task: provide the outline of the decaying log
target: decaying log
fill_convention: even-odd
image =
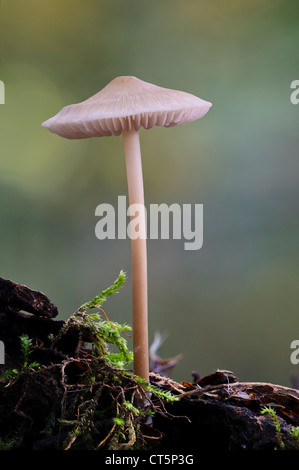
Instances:
[[[190,390],[186,389],[178,394],[179,401],[170,405],[165,405],[166,410],[177,417],[172,421],[172,425],[162,416],[157,415],[155,424],[164,435],[161,445],[162,450],[174,448],[179,448],[183,451],[195,449],[202,451],[212,450],[217,452],[231,450],[273,450],[277,449],[298,450],[298,441],[292,440],[291,433],[293,427],[297,428],[299,424],[299,391],[285,386],[268,383],[237,382],[213,385],[207,385]],[[277,420],[276,424],[269,413],[262,413],[265,408],[273,410]],[[214,374],[204,377],[206,384]]]
[[[25,286],[6,279],[0,278],[0,311],[25,311],[41,317],[53,318],[58,315],[57,307],[50,301],[46,295],[41,292],[32,290]]]
[[[151,384],[175,395],[179,400],[174,402],[156,403],[151,432],[155,431],[160,438],[155,440],[144,434],[144,442],[150,442],[156,452],[173,451],[177,453],[182,451],[199,452],[210,450],[218,452],[229,450],[250,450],[299,449],[299,439],[295,442],[292,438],[291,432],[293,427],[299,427],[299,390],[269,383],[239,382],[231,371],[220,370],[203,377],[193,372],[194,382],[176,382],[159,374],[154,370],[151,374]],[[90,366],[85,358],[84,339],[75,327],[70,327],[54,345],[49,336],[58,334],[66,322],[52,319],[58,314],[57,309],[44,294],[31,290],[24,286],[0,278],[0,339],[5,345],[5,364],[0,366],[0,373],[15,368],[22,371],[22,352],[20,348],[20,336],[26,334],[32,341],[32,352],[29,359],[40,364],[40,370],[25,370],[9,383],[0,380],[0,438],[4,443],[17,433],[22,444],[14,443],[25,451],[40,448],[55,449],[63,435],[52,435],[44,441],[44,431],[53,413],[57,422],[61,417],[62,403],[66,395],[66,383],[70,386],[66,401],[71,411],[80,390],[86,388],[92,404],[92,382],[84,383],[84,375]],[[104,429],[100,442],[108,445],[111,434],[113,415],[108,414],[95,423],[97,430]],[[103,383],[108,391],[105,396],[106,402],[98,404],[100,411],[114,409],[116,400],[111,397],[111,384],[104,379]],[[158,364],[158,371],[163,373],[173,366],[173,360],[163,361],[154,352],[153,365]],[[262,412],[265,407],[273,409],[278,421],[274,423],[272,414]],[[102,390],[102,383],[97,383],[98,390]],[[67,374],[62,373],[68,364]],[[130,382],[129,390],[135,389]],[[68,380],[61,382],[64,375]],[[29,315],[19,310],[34,314]]]

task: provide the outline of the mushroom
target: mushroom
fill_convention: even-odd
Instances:
[[[186,92],[159,87],[132,76],[121,76],[114,79],[99,92],[83,102],[64,107],[58,114],[43,123],[44,127],[57,134],[68,139],[79,139],[122,134],[126,164],[129,201],[130,206],[138,204],[139,236],[131,239],[132,273],[132,297],[134,373],[147,381],[149,380],[148,325],[147,260],[143,178],[139,136],[138,130],[141,126],[148,130],[154,126],[170,127],[204,117],[212,104]]]

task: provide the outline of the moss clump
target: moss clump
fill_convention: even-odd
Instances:
[[[91,300],[83,304],[66,322],[64,326],[56,337],[52,339],[53,344],[57,343],[68,331],[69,329],[74,327],[79,330],[81,343],[90,342],[93,354],[99,357],[103,357],[107,363],[120,369],[128,367],[134,358],[132,352],[128,350],[127,342],[121,335],[132,328],[126,324],[121,325],[115,322],[113,324],[108,318],[101,306],[106,301],[109,296],[116,294],[123,285],[126,279],[126,275],[122,270],[113,284]],[[117,352],[110,351],[110,347],[114,347]]]
[[[172,400],[172,395],[136,377],[127,369],[134,358],[123,335],[131,328],[126,324],[121,325],[110,321],[101,306],[108,296],[116,294],[125,281],[125,275],[122,271],[113,285],[103,291],[92,300],[82,305],[62,326],[56,335],[50,336],[50,347],[46,350],[51,352],[51,364],[38,367],[39,362],[31,362],[31,357],[39,359],[39,354],[46,352],[42,345],[34,345],[28,337],[22,336],[21,343],[24,364],[16,374],[4,374],[0,383],[1,408],[0,427],[0,444],[2,448],[43,450],[54,449],[62,450],[89,449],[117,449],[146,448],[148,444],[141,430],[149,414],[160,412],[162,400]],[[63,345],[71,333],[77,340],[73,355],[61,355]],[[141,409],[135,404],[144,403]],[[153,396],[148,396],[149,391]]]

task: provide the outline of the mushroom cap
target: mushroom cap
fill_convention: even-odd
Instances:
[[[171,127],[180,124],[189,122],[204,117],[212,104],[188,93],[160,87],[131,76],[122,76],[114,79],[99,92],[81,103],[69,105],[63,108],[53,117],[44,122],[42,126],[63,137],[70,139],[79,139],[115,135],[119,135],[125,130],[137,130],[141,127],[149,129],[155,126]]]

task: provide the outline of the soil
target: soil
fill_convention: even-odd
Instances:
[[[175,401],[162,398],[159,393],[152,392],[150,396],[143,386],[132,376],[108,365],[104,357],[95,357],[74,325],[59,335],[66,322],[55,320],[58,310],[44,294],[31,290],[24,286],[0,278],[0,340],[5,344],[5,363],[0,365],[0,450],[127,450],[139,450],[160,453],[173,451],[178,452],[217,450],[279,450],[299,448],[299,434],[295,428],[299,426],[299,393],[298,389],[267,383],[240,383],[231,371],[218,371],[204,377],[194,374],[186,374],[187,380],[179,383],[163,375],[160,369],[153,364],[150,380],[157,390],[170,393]],[[39,367],[24,366],[24,357],[20,342],[20,335],[26,335],[31,340],[30,363],[38,362]],[[53,337],[60,338],[53,343]]]

